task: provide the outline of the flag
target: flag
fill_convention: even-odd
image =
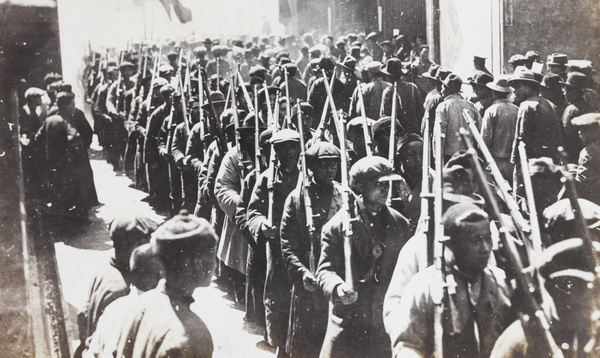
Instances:
[[[181,4],[180,0],[159,0],[165,8],[170,19],[172,19],[171,10],[171,6],[177,17],[181,23],[186,23],[192,20],[192,11],[188,8]]]

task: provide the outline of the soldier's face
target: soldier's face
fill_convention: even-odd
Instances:
[[[487,266],[492,248],[492,238],[488,220],[484,220],[476,223],[463,223],[463,233],[453,238],[451,243],[449,244],[455,256],[457,266],[464,272],[468,274],[474,274],[480,272]]]
[[[318,184],[330,184],[335,177],[337,173],[338,169],[339,161],[334,159],[324,159],[326,160],[321,160],[317,162],[312,170],[314,178],[314,181]]]
[[[402,164],[403,170],[408,173],[417,174],[422,168],[422,155],[423,147],[422,142],[418,141],[414,141],[405,145],[402,149],[398,154],[399,159]]]
[[[363,184],[362,195],[363,200],[366,206],[378,206],[385,205],[387,200],[390,183],[389,181],[384,181],[380,182],[376,179],[367,181]]]
[[[296,166],[298,161],[300,150],[298,142],[282,142],[284,143],[275,144],[274,149],[281,166],[285,170],[289,170]]]

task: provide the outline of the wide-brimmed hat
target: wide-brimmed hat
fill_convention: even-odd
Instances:
[[[587,76],[585,74],[578,72],[569,72],[566,81],[560,81],[559,83],[564,86],[572,87],[577,88],[583,90],[585,90],[588,86],[589,81]]]
[[[486,86],[494,91],[505,93],[508,93],[512,92],[512,88],[508,85],[508,82],[506,78],[501,78],[491,82],[485,84],[487,85]]]
[[[439,83],[442,83],[451,72],[450,70],[441,66],[440,66],[437,71],[435,78]]]
[[[555,89],[560,90],[560,83],[562,79],[558,74],[552,73],[547,73],[543,78],[540,84],[541,86],[551,90]]]
[[[513,83],[520,82],[525,82],[534,83],[539,85],[540,83],[536,78],[534,72],[523,67],[519,67],[515,72],[512,77],[508,80],[508,84],[512,86]]]
[[[570,70],[571,71],[576,72],[580,72],[586,75],[591,77],[595,72],[593,68],[593,64],[591,61],[587,60],[569,60],[567,64],[567,66]]]
[[[430,79],[436,80],[436,75],[440,67],[438,64],[432,63],[427,71],[421,74],[422,77]]]
[[[554,53],[550,55],[549,54],[547,61],[547,65],[566,65],[568,62],[568,57],[566,54]]]
[[[357,62],[355,58],[353,56],[347,55],[344,59],[342,63],[340,65],[342,68],[353,71],[355,70]]]
[[[457,93],[461,92],[461,88],[463,83],[462,79],[458,76],[456,74],[450,73],[442,82],[443,86]]]
[[[397,58],[392,58],[388,59],[385,65],[381,68],[381,72],[391,77],[398,78],[402,76],[402,75],[406,75],[408,72],[404,67],[401,61]]]
[[[486,86],[486,84],[493,81],[493,76],[483,71],[479,70],[475,70],[473,76],[469,78],[468,79],[468,84],[470,85],[483,86],[481,87]]]

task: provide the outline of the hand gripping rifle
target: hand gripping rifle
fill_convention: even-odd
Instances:
[[[507,254],[508,262],[515,274],[516,281],[524,302],[522,306],[524,311],[519,314],[520,319],[530,347],[541,356],[547,357],[562,358],[563,353],[554,340],[549,330],[550,325],[544,313],[535,298],[534,293],[536,289],[529,274],[524,271],[522,262],[513,241],[509,236],[509,225],[501,214],[498,204],[494,195],[486,180],[486,177],[483,169],[477,158],[477,154],[470,137],[465,129],[461,127],[460,134],[467,146],[475,170],[475,174],[485,191],[486,200],[490,203],[492,218],[500,223],[499,235]]]
[[[300,159],[302,174],[302,186],[303,188],[302,193],[304,202],[306,221],[306,225],[309,235],[310,250],[309,255],[309,270],[312,275],[315,276],[316,268],[316,260],[314,242],[317,238],[315,238],[316,230],[314,223],[312,205],[309,190],[310,181],[308,176],[305,148],[304,130],[302,120],[302,115],[300,103],[300,99],[297,100],[298,110],[298,130],[300,137]]]
[[[364,98],[361,85],[361,82],[357,80],[357,90],[359,98],[360,106],[363,122],[363,131],[365,148],[367,156],[372,156],[373,150],[372,145],[373,147],[372,138],[371,140],[370,130],[367,121],[366,110],[364,102]]]
[[[526,238],[526,234],[531,233],[531,228],[528,222],[523,217],[516,202],[510,192],[512,190],[510,186],[503,177],[496,164],[494,159],[486,145],[474,121],[467,109],[463,110],[463,116],[468,126],[470,131],[486,161],[490,169],[495,182],[502,198],[508,207],[511,216],[517,225],[515,227],[520,237],[519,237],[525,245],[531,256],[539,257],[540,253],[534,254],[535,252],[534,247],[541,247],[541,243],[533,245],[530,240]],[[512,236],[510,240],[514,240]],[[518,240],[517,242],[522,245]]]
[[[394,82],[393,92],[392,107],[392,113],[390,127],[389,147],[388,152],[388,159],[390,162],[393,169],[394,167],[394,162],[396,143],[395,139],[396,137],[396,122],[397,114],[396,116],[397,106],[397,82]],[[391,180],[388,192],[388,197],[386,203],[388,207],[392,205],[393,197],[393,188]]]
[[[352,222],[357,220],[353,216],[348,174],[348,164],[346,142],[345,125],[338,115],[333,98],[331,88],[326,86],[327,95],[328,101],[331,106],[332,115],[338,131],[340,145],[341,159],[340,165],[341,169],[342,193],[342,202],[343,220],[342,229],[344,237],[344,242],[343,246],[344,252],[345,282],[350,290],[354,290],[354,281],[352,271],[351,241],[353,233]]]

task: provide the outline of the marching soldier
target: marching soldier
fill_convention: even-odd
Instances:
[[[248,244],[241,234],[239,228],[235,223],[235,214],[241,200],[242,183],[247,173],[253,169],[255,152],[255,116],[253,112],[246,116],[242,125],[237,129],[239,133],[239,142],[228,151],[224,156],[215,179],[214,194],[220,207],[225,214],[225,218],[218,249],[217,256],[226,267],[224,274],[232,282],[236,301],[241,303],[244,299],[244,287],[246,271]]]
[[[315,271],[320,253],[320,236],[322,227],[341,207],[341,187],[333,180],[337,173],[340,159],[340,151],[330,142],[316,142],[305,153],[305,164],[310,172],[310,179],[303,180],[309,187],[299,186],[286,198],[281,223],[281,249],[292,283],[292,296],[290,318],[288,330],[287,351],[290,357],[318,357],[327,327],[328,304],[317,284]],[[311,220],[311,227],[307,228],[306,205],[310,206]],[[307,194],[310,198],[309,203],[305,199]]]
[[[124,154],[127,135],[124,123],[130,108],[130,103],[127,103],[128,92],[134,90],[136,84],[131,78],[135,72],[135,65],[130,62],[124,61],[119,67],[121,77],[110,86],[106,100],[106,107],[108,115],[111,117],[111,124],[106,138],[107,142],[107,159],[108,163],[113,165],[116,172],[122,170],[122,157]]]
[[[431,295],[436,289],[434,285],[443,283],[435,279],[436,269],[432,266],[416,274],[401,293],[392,285],[386,296],[386,309],[385,324],[391,340],[394,357],[421,357],[442,353],[434,351],[436,331],[442,329],[442,341],[443,357],[489,357],[495,342],[509,322],[510,301],[502,270],[488,264],[492,248],[492,241],[488,215],[476,205],[468,203],[459,203],[449,208],[443,216],[444,230],[448,240],[443,244],[454,254],[454,260],[442,269],[448,283],[453,283],[445,291],[442,302],[444,306],[441,319],[441,327],[434,327],[434,313],[437,309]]]
[[[249,229],[256,241],[267,240],[267,274],[264,293],[266,328],[268,343],[277,348],[278,357],[286,357],[285,351],[289,314],[291,283],[282,257],[279,230],[283,207],[285,199],[298,183],[299,170],[297,165],[299,154],[299,134],[295,131],[288,129],[282,129],[274,134],[271,139],[272,150],[275,152],[276,162],[272,162],[269,168],[261,174],[257,181],[249,203],[247,216]]]
[[[357,91],[362,90],[363,93],[365,116],[369,118],[379,118],[380,111],[383,98],[383,92],[392,85],[383,79],[383,74],[381,71],[382,64],[377,61],[373,61],[367,64],[366,70],[368,74],[369,82],[356,87],[356,88],[352,95],[350,107],[350,112],[351,116],[357,116],[361,115],[361,110],[359,102],[359,95]]]
[[[329,322],[320,357],[384,357],[391,356],[389,338],[386,334],[383,324],[383,301],[400,250],[408,238],[408,222],[401,214],[385,205],[391,180],[400,180],[400,176],[393,173],[393,168],[386,159],[374,156],[361,159],[353,165],[350,171],[350,184],[354,193],[354,208],[350,210],[355,219],[351,222],[353,235],[349,238],[352,252],[350,258],[344,256],[344,212],[340,211],[322,228],[321,251],[317,273],[318,284],[330,302]],[[353,288],[343,279],[350,275],[355,283]],[[351,273],[346,272],[348,258],[350,261]]]

